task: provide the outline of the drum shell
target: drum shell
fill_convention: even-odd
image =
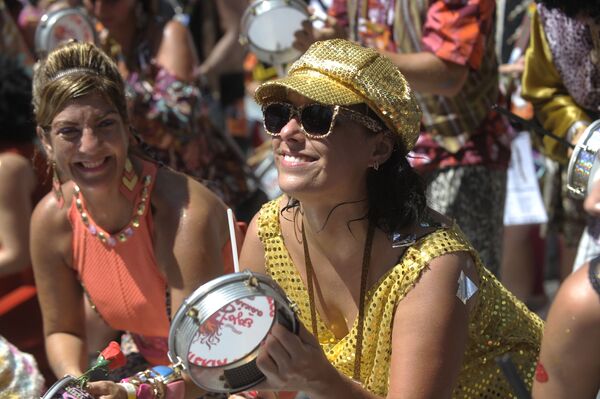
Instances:
[[[203,285],[187,298],[177,312],[171,324],[169,335],[169,357],[173,363],[182,363],[185,370],[194,382],[202,388],[212,392],[231,393],[243,391],[250,388],[264,380],[264,376],[245,384],[238,386],[230,386],[225,373],[233,373],[253,366],[256,356],[256,349],[235,362],[223,366],[207,367],[191,364],[188,358],[192,341],[200,326],[225,305],[243,298],[260,295],[273,298],[276,305],[276,316],[274,322],[280,322],[288,325],[289,329],[296,333],[298,329],[298,324],[294,311],[295,306],[287,298],[279,286],[268,276],[247,271],[242,273],[235,273],[222,276]],[[197,315],[195,319],[187,314],[192,309]]]
[[[600,149],[600,120],[596,120],[587,127],[582,134],[570,158],[567,171],[567,189],[570,195],[576,199],[580,199],[584,198],[594,182],[599,176],[598,171],[600,168],[598,156],[598,152]]]
[[[251,40],[249,36],[249,32],[255,17],[262,14],[281,7],[291,7],[305,14],[308,20],[310,16],[305,2],[298,0],[254,0],[248,7],[244,13],[241,22],[241,31],[240,40],[243,44],[247,43],[250,49],[257,57],[261,61],[274,65],[284,65],[292,62],[300,57],[301,52],[292,47],[283,49],[280,51],[273,51],[262,48]]]

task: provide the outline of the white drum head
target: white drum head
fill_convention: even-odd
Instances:
[[[86,12],[79,8],[64,8],[44,15],[41,20],[36,30],[35,39],[36,54],[44,56],[63,42],[73,39],[82,42],[96,43],[96,34],[93,22]]]
[[[310,18],[305,4],[297,0],[257,0],[247,9],[242,21],[242,37],[248,44],[259,60],[271,64],[277,65],[286,64],[296,60],[302,54],[292,47],[295,32],[301,29],[303,21]]]
[[[257,349],[272,327],[275,316],[275,302],[273,298],[265,296],[254,296],[237,300],[224,306],[205,321],[198,329],[192,340],[188,356],[190,364],[203,367],[215,367],[229,365],[243,358],[248,354]]]

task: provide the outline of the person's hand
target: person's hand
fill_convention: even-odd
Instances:
[[[570,136],[570,142],[575,146],[576,146],[580,139],[582,135],[585,131],[589,124],[585,123],[581,123],[577,122],[579,123],[574,124],[569,130],[573,129],[573,131],[567,134]],[[574,148],[569,147],[567,153],[569,159],[572,155]]]
[[[100,381],[96,382],[92,382],[88,384],[86,390],[92,395],[96,398],[107,399],[127,399],[127,393],[124,387],[114,382],[108,381]]]
[[[315,42],[318,41],[339,38],[346,38],[347,35],[344,27],[340,25],[336,18],[328,16],[325,22],[325,27],[322,29],[318,29],[314,28],[312,20],[306,20],[302,22],[302,28],[294,33],[295,39],[291,46],[303,53]]]
[[[315,337],[301,324],[298,334],[294,334],[281,325],[276,323],[259,350],[256,361],[258,367],[266,377],[266,381],[256,387],[259,391],[264,390],[289,391],[304,391],[310,394],[310,390],[317,391],[322,387],[328,386],[339,377],[339,373],[329,362]]]

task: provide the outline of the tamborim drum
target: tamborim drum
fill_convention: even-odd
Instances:
[[[240,39],[243,44],[248,44],[252,52],[262,61],[274,65],[283,65],[294,61],[301,55],[300,51],[293,48],[294,32],[300,30],[302,22],[311,18],[306,3],[301,0],[254,0],[246,10],[242,18],[241,25],[242,31]]]
[[[598,152],[600,149],[600,120],[596,120],[587,127],[582,134],[577,143],[569,161],[567,172],[567,188],[571,196],[578,199],[582,199],[591,189],[594,183],[600,176],[598,172],[600,168],[598,156]]]
[[[210,281],[200,287],[184,301],[173,319],[169,334],[169,358],[175,364],[180,364],[196,385],[211,392],[234,393],[248,389],[266,379],[255,363],[258,349],[276,321],[297,334],[298,324],[294,311],[295,307],[280,288],[269,276],[247,271],[225,275]]]
[[[42,397],[41,399],[93,399],[93,396],[80,388],[77,381],[73,376],[67,375],[52,385],[48,390]]]
[[[97,38],[95,29],[91,18],[82,8],[64,8],[44,15],[41,19],[35,34],[35,47],[37,55],[43,57],[63,42],[72,39],[82,42],[97,43]]]

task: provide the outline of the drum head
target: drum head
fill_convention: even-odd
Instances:
[[[190,364],[203,367],[214,367],[230,365],[245,357],[249,353],[257,349],[272,327],[275,317],[275,302],[273,298],[266,296],[254,296],[236,300],[227,304],[212,315],[200,326],[192,339],[188,357]]]
[[[96,32],[92,20],[84,10],[79,8],[64,8],[44,15],[41,20],[36,30],[35,41],[36,53],[41,57],[46,55],[60,44],[66,41],[73,39],[82,42],[96,43]]]
[[[258,349],[275,323],[281,323],[293,332],[297,332],[298,325],[292,305],[288,301],[280,287],[268,276],[249,272],[243,272],[222,276],[203,285],[185,300],[173,319],[169,335],[169,357],[173,363],[182,363],[184,370],[198,386],[212,392],[232,393],[246,390],[263,381],[265,377],[255,364]]]
[[[242,21],[243,34],[251,49],[261,61],[277,65],[290,63],[300,57],[301,53],[292,47],[295,32],[301,29],[303,21],[308,19],[309,15],[305,5],[297,0],[257,0],[247,9]]]

